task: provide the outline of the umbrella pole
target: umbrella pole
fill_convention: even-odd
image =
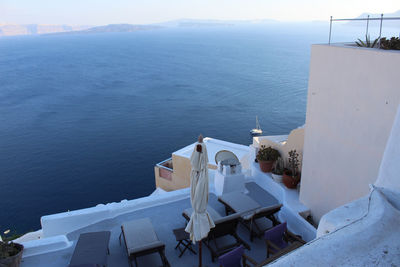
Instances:
[[[203,266],[202,265],[202,242],[200,239],[199,244],[199,267]]]

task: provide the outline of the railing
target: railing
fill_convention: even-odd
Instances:
[[[382,32],[382,27],[384,19],[385,20],[400,20],[400,17],[384,17],[384,14],[381,14],[380,18],[370,18],[370,15],[367,16],[367,18],[363,18],[343,19],[333,19],[332,15],[330,18],[329,43],[330,44],[331,44],[332,24],[332,22],[339,21],[366,21],[366,37],[368,34],[369,26],[369,22],[371,21],[375,21],[379,20],[380,22],[379,38],[378,39],[380,40]]]
[[[172,162],[172,158],[169,158],[155,165],[158,167],[158,176],[167,180],[172,181],[173,167]],[[172,168],[167,167],[167,166],[171,166]]]
[[[173,171],[173,169],[165,166],[165,164],[166,164],[170,162],[171,162],[171,166],[172,164],[172,158],[169,158],[165,160],[156,164],[156,166],[170,171]]]

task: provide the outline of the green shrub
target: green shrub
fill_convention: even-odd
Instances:
[[[367,47],[372,48],[377,47],[377,44],[379,40],[379,38],[377,38],[372,42],[371,42],[369,34],[368,37],[366,34],[365,38],[366,38],[365,42],[360,39],[357,39],[359,40],[355,42],[357,46],[362,47]]]
[[[295,177],[298,175],[299,171],[300,160],[299,159],[299,155],[296,150],[292,150],[288,152],[289,156],[288,161],[288,172],[291,176]]]
[[[257,160],[262,161],[276,161],[280,155],[279,151],[275,149],[270,146],[269,147],[265,147],[263,144],[257,154]]]

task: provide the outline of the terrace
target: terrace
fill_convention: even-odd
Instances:
[[[22,266],[64,266],[68,265],[78,238],[81,233],[101,231],[111,231],[111,237],[109,245],[110,251],[108,258],[108,266],[128,266],[128,260],[124,244],[120,245],[118,238],[121,232],[121,223],[128,221],[146,217],[150,218],[159,238],[166,246],[166,256],[172,266],[191,266],[199,257],[188,251],[179,259],[179,250],[175,250],[176,242],[172,230],[178,228],[185,227],[186,221],[182,215],[182,211],[191,206],[188,188],[149,197],[136,200],[135,204],[124,201],[120,203],[113,203],[84,210],[42,217],[44,239],[25,242],[25,251]],[[280,201],[267,191],[255,181],[261,179],[273,181],[268,175],[259,173],[259,177],[252,181],[249,180],[246,184],[248,195],[262,206],[268,206],[276,204]],[[266,250],[264,241],[258,238],[250,242],[248,229],[239,223],[237,234],[252,247],[246,254],[260,262],[266,259]],[[289,206],[285,205],[277,217],[281,220],[289,218],[289,227],[299,224],[295,220],[305,221],[300,217],[296,218],[296,214],[292,214]],[[139,266],[161,266],[161,260],[155,253],[147,256],[139,257],[138,262]],[[214,187],[210,186],[210,192],[209,205],[213,208],[222,216],[225,214],[224,206],[217,200],[217,196],[213,193]],[[206,266],[218,266],[217,262],[212,262],[209,250],[203,248],[203,261]],[[315,232],[304,229],[300,232],[296,230],[296,234],[302,234],[304,239],[309,240],[315,237]],[[106,206],[109,211],[109,216],[95,215]],[[62,226],[69,223],[69,230]],[[210,175],[212,181],[213,170]],[[65,235],[63,242],[61,237]]]

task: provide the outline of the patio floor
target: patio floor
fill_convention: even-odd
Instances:
[[[175,250],[176,242],[172,230],[176,228],[180,228],[186,226],[186,221],[181,215],[183,210],[190,207],[190,198],[175,202],[139,210],[97,223],[68,234],[67,237],[75,243],[71,248],[60,251],[29,257],[23,259],[22,266],[67,266],[71,258],[76,241],[81,233],[107,230],[111,232],[111,237],[109,245],[110,251],[108,258],[108,267],[120,267],[129,266],[128,260],[124,243],[119,244],[120,227],[123,222],[145,217],[149,217],[160,240],[166,244],[166,257],[172,266],[197,266],[198,256],[188,251],[179,259],[179,250]],[[260,239],[255,238],[251,243],[249,239],[249,232],[243,225],[239,224],[238,231],[238,235],[250,245],[252,250],[244,252],[257,261],[262,261],[266,255],[264,242]],[[261,205],[272,205],[277,203],[276,199],[256,184],[254,183],[249,183],[245,185],[249,191],[249,195]],[[155,253],[150,255],[137,258],[139,266],[161,266],[161,261],[159,255]],[[224,206],[219,202],[214,194],[210,194],[209,200],[209,204],[222,215],[224,215]],[[212,263],[210,253],[207,247],[203,245],[203,266],[218,266],[217,262]],[[197,251],[197,244],[194,249]]]

